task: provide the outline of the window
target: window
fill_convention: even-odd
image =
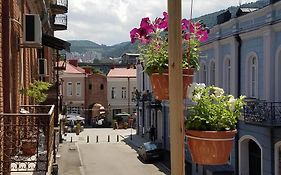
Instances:
[[[76,84],[76,96],[81,96],[81,84],[82,83],[78,82]]]
[[[112,87],[111,92],[111,98],[114,99],[116,98],[116,87]]]
[[[201,83],[203,83],[207,85],[207,69],[205,64],[202,64],[201,74],[200,79],[201,79]]]
[[[72,82],[68,82],[67,85],[67,96],[72,96],[73,92],[72,91]]]
[[[122,99],[126,99],[127,98],[126,95],[127,94],[126,87],[122,87],[122,94],[121,95]]]
[[[92,84],[89,84],[89,90],[93,89],[92,88]]]
[[[215,85],[215,63],[213,60],[210,65],[210,85]]]
[[[225,61],[224,68],[224,89],[227,94],[230,94],[230,86],[231,86],[230,84],[231,80],[230,82],[231,76],[231,63],[230,59],[226,59]]]
[[[102,83],[100,86],[100,90],[103,90],[104,89],[104,85]]]
[[[250,140],[248,145],[249,155],[249,175],[260,175],[261,173],[261,149],[259,147],[254,141]]]
[[[131,92],[132,96],[131,97],[131,101],[136,101],[136,87],[133,87],[133,91]]]
[[[257,79],[257,59],[256,57],[252,57],[250,60],[249,74],[250,78],[249,76],[250,90],[249,88],[250,92],[249,93],[250,97],[257,97],[257,84],[258,86]]]

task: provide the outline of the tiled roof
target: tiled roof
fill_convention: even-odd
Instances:
[[[80,74],[84,74],[85,72],[86,71],[82,68],[78,66],[79,67],[76,67],[68,63],[66,63],[66,70],[63,72],[67,73]]]
[[[108,74],[107,77],[112,78],[120,78],[125,77],[123,78],[130,77],[136,77],[136,69],[130,68],[131,69],[123,68],[113,68],[115,69],[111,69]]]

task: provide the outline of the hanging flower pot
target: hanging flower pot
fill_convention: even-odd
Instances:
[[[161,74],[159,73],[152,73],[150,77],[150,79],[151,83],[155,98],[158,100],[168,100],[169,98],[169,76],[167,72],[167,71]],[[192,83],[193,79],[193,77],[194,69],[183,69],[183,98],[187,98],[187,90],[188,86]]]
[[[186,135],[188,139],[188,144],[192,158],[193,162],[198,163],[196,164],[215,165],[226,164],[228,161],[230,153],[232,149],[233,142],[235,135],[237,132],[237,130],[225,131],[204,131],[190,130],[186,130]]]

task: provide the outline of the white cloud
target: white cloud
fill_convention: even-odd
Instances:
[[[167,10],[167,0],[69,0],[68,26],[68,30],[65,31],[55,32],[56,36],[66,40],[79,39],[86,39],[102,44],[112,45],[120,42],[129,41],[129,33],[132,28],[138,27],[141,19],[142,18],[147,16],[153,19],[159,16],[162,16],[162,12]],[[193,17],[197,17],[206,14],[227,8],[231,6],[237,6],[240,1],[226,0],[225,1],[219,0],[194,0],[193,13]],[[183,18],[190,18],[190,4],[191,0],[182,0],[182,10]],[[252,2],[256,0],[241,0],[241,3]]]

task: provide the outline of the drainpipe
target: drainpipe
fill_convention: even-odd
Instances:
[[[144,107],[145,103],[142,95],[142,137],[144,137],[144,130],[145,116],[145,112]],[[144,87],[145,83],[145,76],[143,63],[141,63],[142,69],[143,69],[142,80],[142,85],[143,83],[142,90],[144,94],[145,89],[145,85]]]
[[[271,171],[272,173],[270,174],[275,174],[275,165],[274,154],[275,150],[274,149],[274,132],[272,127],[270,127],[270,146],[271,150],[270,148],[271,152]]]
[[[242,41],[238,33],[235,37],[236,40],[238,44],[238,56],[237,61],[238,59],[237,74],[238,78],[237,87],[237,96],[239,97],[241,94],[241,51]],[[235,174],[238,175],[239,173],[239,122],[238,120],[237,127],[237,134],[235,138],[235,158]]]

